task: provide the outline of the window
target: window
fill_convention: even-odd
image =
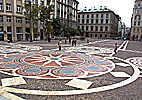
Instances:
[[[96,19],[96,24],[98,24],[98,19]]]
[[[0,11],[4,10],[3,9],[3,6],[1,2],[0,4]]]
[[[105,31],[108,31],[108,26],[105,26]]]
[[[89,18],[89,15],[87,15],[87,18]]]
[[[16,33],[22,33],[22,27],[16,27]]]
[[[42,6],[44,6],[44,1],[41,1],[40,4]]]
[[[97,37],[97,34],[95,34],[95,37]]]
[[[16,20],[17,23],[22,23],[22,18],[17,17]]]
[[[0,16],[0,22],[3,22],[3,16]]]
[[[78,18],[80,18],[80,15],[78,15]]]
[[[82,26],[82,30],[84,30],[84,26]]]
[[[82,18],[84,18],[84,15],[82,15]]]
[[[109,14],[106,14],[106,18],[110,17],[109,16]]]
[[[140,26],[140,22],[138,22],[138,26]]]
[[[141,20],[141,17],[140,14],[138,20]]]
[[[17,12],[20,13],[21,13],[21,6],[19,5],[17,5]]]
[[[103,14],[101,14],[101,18],[103,18]]]
[[[103,31],[103,26],[100,26],[100,31]]]
[[[103,24],[103,19],[101,19],[101,24]]]
[[[95,30],[94,29],[93,25],[92,27],[91,25],[91,31]]]
[[[11,22],[11,16],[7,16],[7,22]]]
[[[102,37],[102,34],[99,36]]]
[[[86,27],[86,31],[88,31],[89,27],[87,25]]]
[[[139,14],[139,10],[137,10],[137,14]]]
[[[7,3],[6,4],[6,11],[11,11],[11,4]]]
[[[134,26],[136,26],[136,22],[134,22]]]
[[[98,26],[95,26],[95,30],[97,33],[98,30]]]
[[[26,24],[30,24],[30,20],[26,18],[25,17]]]
[[[137,16],[135,16],[135,20],[137,20]]]
[[[94,20],[92,19],[91,19],[91,23],[92,25]]]
[[[96,18],[100,17],[98,16],[100,15],[96,14]]]
[[[94,18],[94,14],[93,15],[92,13],[91,18]]]
[[[80,19],[78,19],[78,24],[80,24]]]
[[[82,24],[84,24],[84,19],[82,19]]]
[[[11,30],[11,26],[7,26],[7,32],[13,32]]]
[[[87,25],[89,23],[89,19],[87,19]]]
[[[108,19],[106,19],[106,24],[108,24]]]
[[[0,26],[0,32],[3,32],[3,26]]]

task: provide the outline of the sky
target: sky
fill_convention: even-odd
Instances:
[[[133,11],[133,7],[134,7],[135,0],[77,0],[79,3],[79,9],[82,8],[87,7],[88,9],[94,7],[95,5],[95,8],[100,8],[100,6],[105,6],[109,9],[113,11],[121,17],[122,21],[123,22],[125,23],[127,27],[131,27],[131,19]]]

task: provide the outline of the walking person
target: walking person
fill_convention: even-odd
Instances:
[[[59,39],[58,44],[59,50],[61,50],[61,45],[62,41],[60,40]]]
[[[75,47],[77,43],[77,42],[76,38],[74,41]]]
[[[115,49],[114,50],[115,54],[117,54],[117,42],[115,45]]]
[[[72,41],[72,46],[74,46],[74,38]]]

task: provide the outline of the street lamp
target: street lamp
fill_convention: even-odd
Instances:
[[[30,21],[30,42],[32,42],[32,35],[31,22],[31,0],[26,0],[26,4],[29,5],[29,9]]]

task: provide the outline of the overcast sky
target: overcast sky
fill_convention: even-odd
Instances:
[[[111,9],[113,11],[121,17],[123,23],[124,22],[128,28],[129,27],[131,26],[131,19],[133,11],[134,4],[135,0],[78,0],[79,2],[79,9],[82,8],[87,7],[88,9],[95,6],[96,8],[100,8],[100,6],[107,6],[107,8]]]

